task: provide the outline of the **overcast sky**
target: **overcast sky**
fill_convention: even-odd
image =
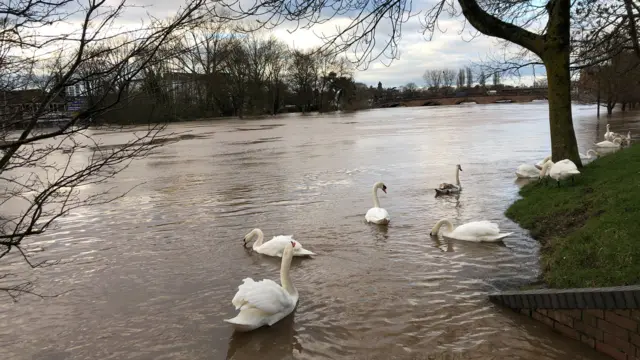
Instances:
[[[462,19],[442,19],[439,27],[447,32],[436,31],[431,41],[427,41],[421,32],[422,28],[418,18],[414,18],[402,26],[402,38],[399,44],[400,57],[387,66],[381,61],[376,61],[370,64],[367,70],[355,70],[355,80],[375,87],[380,80],[384,87],[401,86],[413,81],[419,86],[424,86],[423,74],[427,69],[446,68],[456,69],[486,61],[489,56],[500,53],[500,46],[495,39],[481,35],[473,39],[469,29],[476,33],[467,23],[467,30],[461,34]],[[315,47],[322,44],[322,40],[317,37],[317,33],[331,33],[337,24],[343,26],[350,21],[344,17],[333,19],[329,22],[315,27],[311,30],[299,29],[292,33],[286,30],[294,30],[293,26],[282,26],[272,31],[272,34],[281,39],[289,45],[302,49]],[[136,22],[145,17],[147,12],[159,17],[165,17],[174,14],[181,2],[173,0],[127,0],[128,4],[144,5],[144,9],[128,9],[125,15],[119,21]],[[520,84],[531,85],[533,81],[533,70],[529,67],[521,71],[521,78],[502,78],[503,83],[516,85]],[[433,0],[414,0],[413,9],[427,9]],[[379,42],[388,37],[387,29],[383,23],[378,36]],[[538,66],[535,71],[538,78],[545,76],[544,67]],[[388,64],[389,60],[385,58],[384,62]],[[117,0],[106,0],[111,3]]]
[[[375,61],[364,71],[356,70],[355,77],[357,81],[374,86],[380,81],[384,87],[401,86],[413,81],[419,86],[425,85],[422,75],[427,69],[450,68],[457,69],[487,61],[489,57],[502,53],[501,46],[495,39],[483,35],[474,38],[468,33],[459,34],[463,24],[455,19],[446,22],[447,33],[436,32],[431,40],[427,41],[420,31],[419,23],[412,26],[403,25],[403,35],[399,44],[400,56],[388,65],[390,61],[385,58],[381,61]],[[322,41],[311,30],[298,30],[290,34],[285,27],[273,31],[276,36],[291,45],[301,48],[308,48],[321,45]],[[517,85],[521,83],[529,85],[533,82],[533,69],[530,67],[520,70],[521,78],[502,78],[502,83]],[[545,71],[543,66],[537,66],[535,70],[538,79],[544,77]]]

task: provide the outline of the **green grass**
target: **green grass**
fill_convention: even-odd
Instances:
[[[523,199],[518,200],[507,209],[506,216],[530,231],[531,235],[541,243],[541,261],[544,282],[551,288],[593,287],[640,284],[640,145],[623,149],[617,153],[604,156],[583,167],[573,186],[570,180],[562,182],[560,189],[552,178],[546,185],[536,182],[527,185],[519,191]]]

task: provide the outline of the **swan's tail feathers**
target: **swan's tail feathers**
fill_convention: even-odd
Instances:
[[[511,232],[507,233],[502,233],[498,235],[497,240],[501,240],[513,234],[514,234],[514,232]]]
[[[568,173],[574,175],[580,174],[580,171],[578,170],[569,170]]]
[[[316,254],[310,251],[303,248],[294,252],[294,255],[297,256],[309,256],[316,255]]]
[[[238,286],[238,290],[233,299],[231,300],[237,311],[248,302],[244,298],[245,293],[250,290],[252,286],[256,283],[252,278],[244,278],[242,284]]]
[[[250,331],[255,329],[257,327],[253,324],[250,324],[244,323],[239,319],[237,319],[241,316],[237,316],[231,319],[224,319],[225,322],[232,324],[233,327],[235,331],[241,332],[245,332]]]
[[[248,308],[240,311],[234,318],[228,319],[224,319],[225,322],[232,324],[236,331],[250,331],[258,328],[264,325],[264,320],[269,315],[258,309],[254,308]]]

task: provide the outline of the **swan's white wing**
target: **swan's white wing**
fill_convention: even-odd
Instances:
[[[267,314],[275,314],[282,311],[292,304],[289,294],[279,285],[272,280],[266,279],[257,282],[250,278],[245,278],[239,287],[237,292],[232,300],[232,304],[238,309],[256,308]]]
[[[365,216],[365,219],[369,222],[379,223],[380,222],[389,222],[390,218],[389,213],[383,208],[375,207],[368,210]]]
[[[560,161],[559,161],[553,165],[549,173],[551,177],[556,178],[563,176],[574,175],[580,174],[579,170],[578,170],[576,165],[571,160],[565,159]]]
[[[526,164],[521,164],[517,169],[516,171],[516,175],[521,178],[538,177],[540,172],[534,165]]]
[[[536,168],[541,169],[544,164],[546,157],[545,158],[541,160],[537,163],[535,165]]]
[[[270,240],[264,243],[258,247],[257,251],[264,254],[273,256],[277,256],[281,257],[283,253],[285,246],[291,242],[291,241],[295,241],[291,235],[278,235],[280,236],[275,236]]]
[[[495,223],[485,220],[481,221],[476,221],[467,223],[455,228],[453,234],[457,236],[474,237],[490,236],[499,234],[499,226]]]
[[[438,189],[444,190],[451,189],[457,189],[458,187],[458,186],[453,184],[447,183],[441,183]]]

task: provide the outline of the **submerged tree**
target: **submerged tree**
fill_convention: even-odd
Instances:
[[[572,120],[570,65],[572,4],[570,0],[553,0],[542,3],[533,0],[515,1],[488,0],[438,0],[425,14],[423,26],[431,35],[438,26],[439,18],[446,14],[453,16],[463,15],[466,21],[483,34],[499,38],[518,45],[539,57],[546,68],[549,85],[549,119],[553,160],[570,159],[581,166]],[[292,21],[307,27],[326,22],[329,18],[349,13],[351,17],[346,26],[338,28],[337,34],[326,38],[327,44],[337,51],[352,50],[360,63],[367,64],[385,55],[393,58],[397,57],[402,24],[407,22],[413,14],[412,3],[407,0],[388,1],[320,0],[295,1],[291,0],[254,0],[253,5],[240,7],[238,2],[228,0],[223,6],[231,12],[229,18],[241,19],[250,16],[258,16],[263,18],[265,26],[276,26],[286,21]],[[587,9],[599,0],[588,0],[576,3],[576,7]],[[377,36],[378,30],[390,35]]]

